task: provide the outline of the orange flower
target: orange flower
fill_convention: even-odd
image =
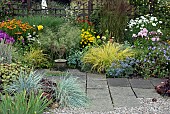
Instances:
[[[14,34],[19,35],[23,33],[19,31]]]

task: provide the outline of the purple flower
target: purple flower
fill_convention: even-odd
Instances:
[[[14,43],[15,42],[14,38],[10,36],[5,32],[1,30],[0,31],[0,41],[4,40],[5,42],[5,43],[9,44],[10,43]]]

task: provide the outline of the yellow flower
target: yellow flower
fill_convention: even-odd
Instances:
[[[99,39],[100,37],[98,34],[97,38]]]
[[[170,44],[170,40],[167,40],[167,43]]]
[[[84,29],[82,29],[82,32],[84,32]]]
[[[42,25],[38,25],[37,27],[39,31],[43,29],[43,26]]]

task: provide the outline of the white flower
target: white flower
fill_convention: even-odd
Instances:
[[[106,40],[106,37],[104,36],[101,37],[103,38],[101,39]]]
[[[156,26],[156,24],[154,23],[152,23],[152,26]]]
[[[150,20],[153,21],[156,19],[153,17],[151,17]]]
[[[37,34],[35,33],[37,32],[33,32],[33,35]]]
[[[163,21],[159,21],[160,25],[162,22]]]
[[[142,22],[142,20],[139,20],[138,23],[141,24]]]
[[[144,24],[142,24],[141,27],[144,27]]]
[[[160,29],[158,29],[157,32],[162,33]]]
[[[134,34],[131,36],[136,38],[137,36],[138,35]]]

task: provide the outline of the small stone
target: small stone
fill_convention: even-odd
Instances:
[[[157,100],[158,99],[154,98],[153,97],[152,102],[157,102]]]

